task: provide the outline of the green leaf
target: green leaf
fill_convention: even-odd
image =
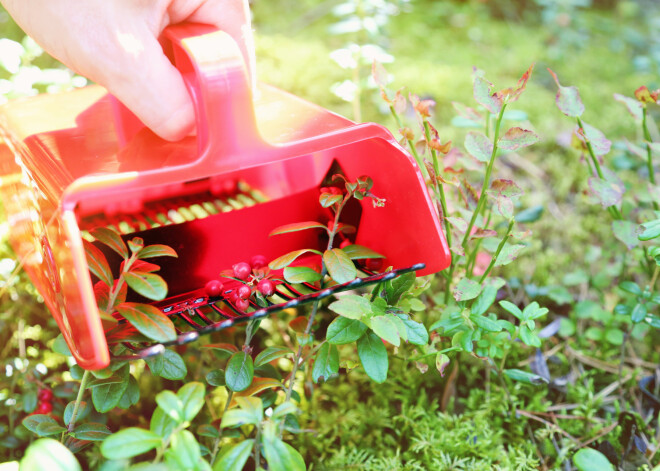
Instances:
[[[336,345],[348,344],[357,340],[367,331],[368,327],[363,323],[358,320],[340,316],[334,319],[328,327],[326,334],[326,338],[329,343]]]
[[[38,434],[37,430],[39,425],[43,423],[49,423],[57,425],[56,420],[51,417],[47,415],[41,414],[34,414],[28,416],[23,419],[22,423],[27,429],[36,434]]]
[[[526,345],[539,348],[541,347],[541,342],[538,336],[533,332],[529,329],[527,325],[520,326],[520,338]]]
[[[582,122],[583,127],[584,131],[584,135],[591,145],[593,151],[596,156],[601,156],[606,154],[610,151],[611,143],[600,130],[592,126],[585,122]]]
[[[575,86],[565,87],[560,84],[557,75],[552,70],[548,69],[548,70],[553,77],[558,87],[558,91],[555,100],[557,106],[561,112],[567,116],[576,118],[581,116],[585,109],[580,97],[578,90]]]
[[[85,250],[88,267],[90,271],[109,287],[112,287],[114,283],[114,279],[106,258],[101,250],[87,240],[83,239],[83,243]]]
[[[80,440],[101,441],[112,434],[106,425],[101,424],[97,423],[88,422],[77,426],[72,434],[75,438]]]
[[[474,75],[473,90],[473,95],[476,101],[483,106],[490,112],[495,115],[499,114],[503,104],[501,98],[496,95],[491,93],[492,84],[481,76],[477,74]]]
[[[317,228],[322,229],[327,231],[327,227],[325,225],[315,221],[304,221],[306,222],[301,222],[284,225],[278,227],[270,232],[269,236],[271,236],[288,233],[311,229]]]
[[[125,243],[118,233],[110,229],[103,227],[98,227],[89,232],[93,237],[100,242],[106,245],[125,259],[129,258],[129,253]]]
[[[645,305],[644,304],[640,304],[638,303],[633,309],[631,313],[631,319],[634,323],[638,323],[645,319],[647,314],[647,309]]]
[[[338,372],[339,366],[339,354],[336,346],[325,342],[318,351],[314,360],[314,364],[312,372],[312,378],[315,383],[318,383],[321,379],[324,383],[332,376]]]
[[[220,435],[217,427],[214,426],[209,424],[202,424],[204,425],[200,425],[197,429],[197,435],[205,437],[216,438],[220,437]]]
[[[107,437],[101,445],[101,452],[104,457],[108,459],[120,459],[133,457],[154,449],[162,444],[162,438],[154,432],[136,427],[129,427]]]
[[[436,368],[442,377],[444,377],[446,367],[450,364],[450,360],[448,356],[445,354],[440,354],[436,355],[436,360],[435,362]]]
[[[205,379],[211,386],[215,386],[217,387],[226,385],[225,378],[225,373],[223,369],[217,369],[212,371],[207,374]]]
[[[371,304],[368,299],[358,295],[345,295],[340,298],[329,305],[328,308],[334,312],[344,317],[351,319],[358,320],[362,318],[367,314],[371,312]]]
[[[116,407],[127,388],[129,383],[129,365],[125,365],[117,371],[117,375],[123,380],[119,383],[113,383],[92,388],[92,401],[96,410],[101,413],[106,413]]]
[[[167,348],[162,355],[163,359],[163,365],[159,375],[160,376],[166,379],[175,380],[183,379],[186,375],[187,371],[185,363],[179,354]]]
[[[37,425],[37,435],[42,437],[51,435],[60,434],[68,430],[57,423],[44,422]]]
[[[170,435],[177,425],[177,422],[165,413],[164,409],[157,407],[153,413],[151,418],[150,425],[150,429],[151,431],[164,439]]]
[[[203,383],[199,382],[189,382],[184,385],[178,390],[176,395],[181,401],[183,408],[183,418],[187,421],[192,421],[195,416],[199,413],[204,404],[205,387]]]
[[[600,204],[605,208],[619,204],[621,201],[625,188],[617,183],[613,182],[593,176],[588,179],[589,186],[592,192]]]
[[[513,380],[525,383],[530,384],[536,385],[544,383],[548,383],[548,380],[536,374],[530,373],[522,370],[516,369],[504,369],[504,374]]]
[[[605,338],[610,344],[618,346],[622,344],[624,339],[624,333],[619,329],[614,328],[608,329],[605,333]]]
[[[241,351],[232,355],[227,365],[225,372],[225,379],[227,387],[234,392],[239,392],[248,388],[252,382],[254,372],[253,359],[245,352]]]
[[[464,301],[476,298],[480,294],[482,290],[481,284],[467,278],[462,278],[459,282],[455,287],[453,291],[453,295],[456,301]]]
[[[20,469],[27,471],[48,469],[48,471],[81,471],[81,467],[74,455],[70,450],[58,441],[48,438],[44,438],[35,441],[27,449],[20,463]]]
[[[323,255],[323,261],[328,272],[332,279],[339,284],[345,283],[354,280],[357,275],[357,270],[354,264],[342,249],[335,248],[330,250],[326,250]]]
[[[533,145],[539,141],[539,136],[533,132],[519,127],[512,127],[506,131],[506,133],[499,139],[498,144],[499,147],[504,150],[515,150]]]
[[[298,266],[294,267],[288,266],[284,268],[283,274],[286,281],[290,283],[313,283],[322,279],[321,273],[309,267],[305,266]]]
[[[167,295],[168,285],[161,276],[154,273],[142,272],[127,272],[122,274],[122,276],[130,288],[131,288],[139,294],[151,300],[163,300]]]
[[[646,222],[639,226],[641,231],[638,236],[638,239],[642,241],[647,241],[656,238],[660,235],[660,218],[652,221]]]
[[[394,279],[387,282],[385,286],[386,296],[387,303],[392,306],[396,305],[403,294],[404,294],[413,287],[416,279],[416,275],[414,271],[409,273],[406,273]]]
[[[289,355],[293,353],[289,348],[283,347],[268,347],[259,353],[256,357],[254,361],[255,369],[261,366],[271,362],[276,359]]]
[[[389,365],[388,360],[387,351],[381,339],[374,333],[370,331],[360,338],[357,342],[358,355],[367,375],[377,383],[383,383],[387,378],[387,373]]]
[[[287,401],[277,406],[274,410],[272,414],[272,418],[275,419],[279,418],[284,417],[290,414],[296,414],[300,412],[298,408],[291,402]]]
[[[400,345],[399,331],[394,323],[393,323],[391,318],[387,316],[375,316],[370,319],[370,326],[374,333],[384,340],[396,346]]]
[[[166,414],[179,423],[183,422],[183,405],[181,401],[174,392],[168,390],[164,390],[156,395],[155,400],[158,405]]]
[[[244,466],[251,454],[254,443],[254,439],[249,439],[242,441],[232,447],[219,458],[216,461],[213,467],[213,471],[243,471]]]
[[[547,308],[541,308],[538,303],[539,302],[534,301],[525,307],[522,313],[523,319],[527,320],[531,319],[532,320],[537,319],[545,315],[549,312]]]
[[[620,220],[614,220],[612,223],[612,230],[615,237],[619,240],[624,243],[629,250],[639,245],[639,240],[637,234],[637,224],[630,221]]]
[[[200,447],[193,434],[187,430],[180,430],[172,435],[170,445],[171,457],[177,462],[181,469],[190,470],[196,469],[197,464],[201,457]]]
[[[522,311],[514,304],[508,301],[504,300],[503,300],[499,302],[499,303],[502,308],[520,320],[525,320]]]
[[[611,464],[604,454],[592,448],[583,448],[578,450],[573,457],[573,462],[579,471],[615,471],[615,467]]]
[[[414,345],[426,345],[429,339],[429,335],[427,330],[424,324],[414,321],[408,318],[405,318],[399,315],[403,322],[406,328],[407,336],[407,341]]]
[[[263,404],[260,398],[256,397],[246,397],[236,396],[235,399],[240,408],[236,409],[231,409],[225,412],[222,418],[222,427],[228,427],[244,424],[259,424],[263,418]]]
[[[142,334],[149,338],[158,342],[166,342],[176,339],[176,332],[173,324],[169,317],[153,306],[147,304],[126,302],[117,306],[117,311]]]
[[[526,209],[516,214],[516,221],[520,223],[532,223],[538,221],[541,217],[544,211],[544,207],[542,205],[538,205]]]
[[[129,375],[129,383],[127,388],[122,396],[118,405],[121,409],[126,409],[138,403],[140,398],[140,391],[139,386],[136,379],[131,375]]]
[[[81,420],[85,418],[91,411],[91,405],[84,401],[80,401],[76,419]],[[68,425],[71,419],[75,405],[75,401],[70,401],[65,408],[63,415],[63,420],[65,425]]]
[[[479,316],[485,313],[495,301],[496,299],[498,289],[494,286],[490,285],[486,285],[481,293],[475,300],[472,304],[471,309],[471,313],[474,315]]]
[[[340,203],[343,199],[343,195],[336,195],[329,193],[322,193],[319,198],[320,203],[323,208],[327,208],[332,206],[335,204]]]
[[[138,253],[137,257],[140,259],[152,258],[164,256],[178,258],[176,251],[172,248],[166,245],[160,244],[154,244],[142,248]]]
[[[384,256],[364,246],[355,244],[350,244],[342,249],[344,252],[351,260],[360,259],[385,258]]]
[[[268,464],[268,471],[305,471],[306,467],[303,459],[298,451],[278,438],[271,440],[264,440],[263,447],[264,456]]]
[[[61,355],[66,356],[73,356],[62,334],[60,333],[55,339],[52,345],[53,351]]]
[[[321,252],[311,249],[302,249],[300,250],[292,251],[270,262],[268,266],[271,270],[275,270],[285,268],[302,255],[309,252],[321,255]]]
[[[503,248],[498,256],[494,265],[494,267],[502,266],[507,265],[513,261],[516,260],[520,252],[526,246],[522,244],[506,244]]]
[[[495,320],[479,315],[475,315],[470,315],[470,320],[479,327],[489,332],[498,332],[502,331],[503,327]]]
[[[626,292],[633,294],[638,296],[642,294],[642,291],[638,284],[634,282],[630,281],[624,281],[619,284],[619,288]]]
[[[479,131],[470,131],[466,136],[464,144],[465,148],[468,152],[468,153],[481,162],[487,162],[490,160],[493,150],[493,145],[489,138]]]

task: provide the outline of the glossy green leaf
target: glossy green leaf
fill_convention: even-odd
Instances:
[[[529,130],[523,129],[519,127],[512,127],[506,131],[506,133],[498,140],[498,146],[502,149],[511,151],[530,146],[538,142],[540,137],[535,133]]]
[[[638,296],[642,294],[642,291],[638,284],[632,281],[625,280],[627,281],[623,281],[619,284],[619,288],[627,292]]]
[[[122,274],[122,276],[130,288],[131,288],[139,294],[149,299],[158,301],[164,299],[167,295],[168,285],[161,276],[154,273],[144,272],[128,272]]]
[[[179,380],[185,378],[187,371],[185,363],[179,354],[171,350],[166,349],[163,354],[163,365],[159,375],[160,376],[166,379],[175,380]]]
[[[482,290],[481,284],[468,278],[462,278],[455,287],[453,291],[453,295],[456,301],[464,301],[476,298],[480,294]]]
[[[203,383],[199,382],[189,382],[184,385],[178,390],[176,395],[180,400],[182,404],[183,416],[184,420],[188,421],[192,421],[195,416],[199,413],[204,404],[205,387]]]
[[[79,406],[77,413],[76,419],[77,421],[85,419],[91,411],[91,405],[85,401],[80,401]],[[63,415],[63,420],[65,425],[68,425],[71,419],[75,405],[75,401],[70,401],[65,408]]]
[[[121,398],[117,406],[123,409],[127,409],[132,406],[138,403],[140,398],[140,391],[139,386],[136,379],[131,375],[129,375],[129,383],[127,388]]]
[[[344,199],[343,195],[336,195],[329,193],[322,193],[319,198],[319,202],[323,208],[327,208],[332,206],[335,204],[340,203]]]
[[[140,251],[144,246],[144,241],[142,238],[138,237],[132,237],[134,238],[128,240],[127,243],[128,247],[132,253],[136,253]]]
[[[470,320],[479,327],[489,332],[500,332],[502,329],[502,327],[497,321],[484,316],[471,314],[470,316]]]
[[[384,258],[384,256],[373,250],[361,245],[354,244],[350,244],[342,249],[347,256],[352,260],[359,259]]]
[[[89,270],[104,283],[111,288],[114,283],[114,279],[106,258],[101,250],[87,240],[83,239],[83,244],[84,246]]]
[[[321,381],[325,382],[332,376],[338,372],[339,366],[339,354],[336,346],[325,342],[318,351],[315,356],[313,369],[312,372],[312,378],[315,383]]]
[[[642,241],[647,241],[656,238],[660,236],[660,218],[652,221],[644,223],[640,226],[641,231],[638,236],[638,239]]]
[[[254,367],[252,357],[245,352],[240,351],[232,355],[225,370],[225,381],[228,388],[235,392],[239,392],[248,388],[252,382],[254,373]]]
[[[573,463],[579,471],[615,471],[615,467],[610,463],[606,456],[597,450],[590,448],[583,448],[578,450],[573,457]]]
[[[174,392],[167,390],[163,390],[156,395],[155,400],[158,405],[166,414],[179,423],[183,421],[183,405],[181,401]]]
[[[417,345],[426,345],[429,340],[429,336],[428,332],[426,328],[422,323],[414,321],[408,318],[402,319],[407,331],[407,340],[410,344]]]
[[[165,412],[162,408],[158,407],[154,410],[150,422],[150,429],[152,432],[165,439],[170,435],[177,425],[177,422],[168,415]]]
[[[576,118],[581,116],[585,109],[580,97],[578,90],[575,86],[565,87],[561,85],[556,74],[550,69],[548,70],[554,79],[558,87],[558,91],[555,98],[556,104],[560,111],[567,116]]]
[[[160,310],[153,306],[140,303],[129,303],[127,302],[117,306],[117,311],[141,333],[147,337],[158,342],[166,342],[176,339],[176,331],[172,322],[167,315],[163,314]]]
[[[216,438],[220,437],[220,435],[218,431],[218,428],[212,425],[208,424],[202,424],[204,425],[200,425],[197,429],[197,435],[205,437]]]
[[[271,270],[275,270],[285,268],[302,255],[306,253],[313,253],[321,255],[321,252],[311,249],[302,249],[300,250],[292,251],[270,262],[268,266]]]
[[[496,287],[491,285],[485,285],[483,290],[475,300],[472,304],[471,309],[471,314],[479,316],[485,313],[492,305],[496,301],[497,291],[498,291]]]
[[[27,429],[36,434],[39,425],[43,423],[49,423],[57,425],[57,422],[51,417],[47,415],[43,414],[32,414],[34,415],[29,415],[23,419],[22,423]]]
[[[147,452],[161,445],[162,443],[162,438],[154,432],[136,427],[129,427],[107,437],[103,442],[100,447],[102,455],[107,459],[117,459],[130,458]]]
[[[328,308],[334,312],[344,317],[351,319],[358,320],[362,318],[366,315],[371,312],[371,304],[368,299],[358,295],[349,294],[351,295],[345,295],[340,298],[329,305]]]
[[[468,152],[468,153],[481,162],[487,162],[490,160],[493,150],[493,145],[490,139],[481,132],[479,131],[471,131],[467,133],[464,143],[465,148]]]
[[[37,426],[37,432],[36,430],[37,435],[41,437],[59,434],[66,431],[66,428],[57,423],[43,422]]]
[[[326,332],[326,338],[329,343],[337,345],[347,344],[358,340],[367,331],[368,327],[363,323],[358,320],[340,316],[332,321]]]
[[[514,304],[508,301],[504,300],[503,300],[499,302],[500,306],[508,312],[515,316],[517,318],[521,320],[523,320],[523,315],[521,310]]]
[[[369,319],[370,326],[374,333],[387,342],[396,346],[400,345],[399,331],[397,327],[389,316],[375,316]]]
[[[299,452],[289,445],[277,437],[272,440],[264,440],[263,445],[263,453],[268,465],[268,471],[305,471],[306,467],[303,459]]]
[[[119,234],[111,229],[104,227],[98,227],[89,232],[93,237],[100,242],[106,245],[122,257],[126,260],[129,256],[128,248]]]
[[[75,438],[80,440],[101,441],[108,437],[112,433],[106,425],[98,423],[88,422],[89,423],[84,423],[77,426],[72,434]]]
[[[115,383],[99,386],[92,389],[92,401],[96,410],[101,413],[106,413],[116,407],[128,386],[129,382],[128,378],[129,374],[129,365],[124,365],[116,373],[123,380],[119,383]]]
[[[304,266],[298,266],[294,267],[288,266],[284,268],[283,273],[285,280],[290,283],[313,283],[322,279],[321,273],[320,273],[310,267]]]
[[[342,249],[336,248],[330,250],[326,250],[323,255],[323,262],[329,274],[335,282],[342,284],[354,280],[357,275],[357,270],[354,264]]]
[[[358,356],[365,371],[370,378],[377,383],[383,383],[387,378],[387,372],[389,367],[387,351],[381,339],[374,332],[368,332],[357,341]]]
[[[311,229],[320,229],[327,230],[327,227],[325,225],[315,221],[304,221],[306,222],[301,222],[284,225],[277,228],[270,232],[269,236],[271,236],[293,232]]]
[[[634,323],[638,323],[645,319],[647,314],[647,309],[645,305],[643,304],[636,304],[631,313],[631,319]]]
[[[208,373],[205,378],[208,384],[212,385],[217,387],[226,385],[225,378],[225,373],[223,369],[216,369]]]
[[[520,326],[520,338],[526,345],[538,348],[542,347],[541,346],[541,342],[539,338],[527,325]]]
[[[216,460],[212,471],[242,471],[247,461],[251,454],[254,443],[254,439],[247,439],[233,446]]]
[[[50,438],[42,438],[32,443],[27,449],[20,463],[20,470],[33,471],[46,469],[49,471],[81,471],[81,467],[74,455],[70,450],[58,441]]]
[[[272,418],[275,419],[283,417],[290,414],[296,414],[301,411],[291,401],[287,401],[277,406],[274,410],[272,414]]]
[[[386,283],[385,288],[387,304],[391,305],[396,305],[404,294],[413,287],[416,279],[416,275],[413,271],[409,273],[406,273]]]
[[[246,424],[259,424],[263,418],[263,405],[261,399],[257,397],[235,397],[235,399],[239,406],[239,408],[230,409],[225,412],[222,418],[222,427],[229,427]]]
[[[200,447],[193,434],[187,430],[180,430],[173,434],[171,438],[170,448],[171,454],[175,462],[179,465],[180,469],[190,470],[197,469],[197,464],[201,457]]]
[[[283,347],[268,347],[262,351],[255,357],[254,363],[255,369],[263,365],[271,362],[277,359],[293,353],[289,348]]]
[[[178,258],[176,251],[172,248],[166,245],[160,244],[153,244],[142,248],[137,255],[139,259],[143,259],[159,257],[166,256],[171,257]]]

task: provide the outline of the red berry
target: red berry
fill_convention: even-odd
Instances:
[[[208,296],[215,297],[219,296],[222,292],[223,287],[223,283],[218,280],[211,280],[205,284],[205,291]]]
[[[246,311],[250,305],[248,300],[239,298],[235,300],[235,304],[236,308],[241,311]]]
[[[52,403],[48,402],[40,402],[37,407],[35,411],[38,414],[46,414],[50,413],[53,409]]]
[[[270,296],[274,294],[275,290],[275,284],[269,279],[263,279],[258,282],[257,288],[262,295],[266,296]]]
[[[251,290],[250,286],[246,285],[242,285],[237,288],[236,292],[238,297],[245,300],[249,298],[251,294]]]
[[[370,258],[372,259],[367,259],[365,263],[366,268],[371,271],[378,271],[382,269],[383,265],[383,259],[381,258]]]
[[[339,247],[343,249],[344,248],[347,246],[352,244],[352,242],[348,239],[346,239],[341,242]]]
[[[250,264],[253,269],[257,269],[265,267],[267,263],[265,256],[261,255],[256,255],[251,258]]]
[[[41,389],[38,394],[38,399],[41,401],[45,402],[49,402],[53,399],[53,394],[51,390],[49,389]]]
[[[235,277],[242,280],[247,280],[252,270],[249,264],[244,262],[240,262],[232,266],[233,272]]]

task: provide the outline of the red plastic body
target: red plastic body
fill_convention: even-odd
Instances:
[[[340,168],[350,180],[368,174],[375,182],[372,192],[387,200],[384,208],[375,208],[366,200],[350,215],[358,227],[354,241],[387,255],[387,264],[399,267],[425,262],[424,275],[447,268],[451,256],[419,168],[385,128],[374,124],[358,124],[274,88],[260,84],[253,96],[238,47],[228,35],[200,25],[181,25],[167,29],[174,62],[184,76],[196,105],[197,135],[172,144],[159,139],[102,88],[95,86],[57,95],[43,95],[10,103],[0,109],[0,126],[3,141],[0,147],[0,192],[11,227],[12,244],[56,320],[78,364],[87,370],[106,367],[110,358],[83,249],[81,231],[105,222],[133,218],[174,198],[200,198],[219,194],[241,180],[267,197],[266,202],[238,210],[137,232],[148,243],[169,244],[180,256],[161,263],[172,297],[200,288],[222,270],[260,253],[270,260],[291,250],[319,244],[312,230],[268,238],[269,232],[279,225],[327,217],[318,203],[318,189],[331,168]]]

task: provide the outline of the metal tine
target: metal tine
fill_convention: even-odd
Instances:
[[[263,318],[275,313],[294,306],[305,304],[327,297],[334,293],[354,289],[360,286],[365,286],[393,279],[402,274],[419,270],[424,268],[425,264],[419,263],[409,267],[378,274],[365,278],[358,278],[352,281],[325,289],[309,295],[305,295],[281,304],[275,304],[265,308],[260,308],[253,312],[228,319],[179,335],[176,340],[154,345],[141,350],[135,355],[113,356],[113,361],[128,361],[142,359],[162,353],[166,346],[185,344],[195,340],[201,336],[229,328],[240,323]],[[215,311],[224,316],[223,312],[213,304],[209,304]]]
[[[228,317],[227,313],[218,307],[213,303],[208,305],[211,309],[221,316],[226,319],[233,319],[233,317]]]
[[[203,311],[199,308],[195,308],[194,311],[197,316],[204,322],[208,325],[210,325],[214,323],[212,320],[207,317]]]
[[[177,314],[177,315],[190,326],[197,330],[204,327],[203,325],[199,324],[192,319],[188,314],[186,311],[182,311]]]

